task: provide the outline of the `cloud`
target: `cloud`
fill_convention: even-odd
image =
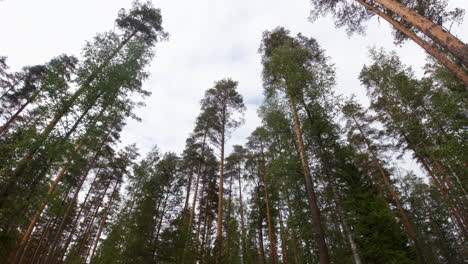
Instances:
[[[307,19],[310,7],[309,0],[288,1],[280,0],[226,0],[220,1],[208,0],[190,1],[159,0],[154,2],[162,11],[164,27],[170,34],[170,41],[157,44],[156,57],[149,70],[151,77],[144,86],[154,94],[146,100],[147,107],[136,110],[143,122],[130,121],[123,133],[123,142],[127,144],[135,142],[142,151],[147,151],[156,143],[162,151],[182,151],[186,138],[193,129],[195,119],[199,112],[199,103],[206,89],[212,87],[215,81],[227,77],[239,81],[239,91],[244,97],[247,107],[245,125],[234,132],[230,144],[241,144],[260,121],[256,113],[258,104],[262,101],[261,58],[258,51],[263,31],[273,29],[278,26],[285,26],[294,34],[299,32],[317,39],[335,65],[337,74],[337,93],[348,95],[355,93],[361,101],[366,102],[365,90],[360,86],[357,76],[364,63],[368,63],[367,48],[374,46],[397,51],[404,62],[413,66],[417,73],[421,74],[420,68],[425,62],[425,53],[413,43],[407,43],[400,47],[394,47],[389,27],[385,21],[372,20],[367,24],[367,35],[348,37],[343,29],[335,29],[332,18],[321,18],[312,24]],[[98,32],[111,30],[118,9],[131,6],[131,0],[95,1],[88,0],[76,1],[46,0],[39,1],[7,0],[0,3],[0,30],[2,34],[0,54],[8,55],[10,64],[17,69],[21,66],[42,63],[61,53],[80,54],[80,48]],[[467,22],[463,26],[452,29],[464,40],[468,40]],[[468,1],[456,0],[451,5],[468,8]]]

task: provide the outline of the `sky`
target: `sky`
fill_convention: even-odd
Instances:
[[[146,107],[135,110],[142,122],[130,121],[123,131],[122,144],[136,143],[142,153],[149,151],[154,144],[162,151],[172,151],[180,153],[199,113],[200,103],[205,90],[213,87],[215,81],[229,77],[239,82],[238,88],[246,103],[245,124],[233,133],[228,145],[243,144],[249,135],[260,123],[256,110],[262,101],[261,59],[258,50],[263,32],[282,25],[295,35],[300,32],[306,36],[315,38],[335,65],[337,78],[336,93],[348,96],[354,93],[362,103],[367,104],[365,88],[361,86],[357,77],[363,65],[369,63],[368,48],[373,47],[395,50],[401,57],[403,62],[412,66],[417,74],[421,75],[426,55],[416,44],[409,42],[400,47],[394,46],[390,28],[386,21],[374,19],[366,23],[367,27],[366,35],[347,36],[345,29],[335,29],[332,17],[323,17],[312,23],[308,19],[311,6],[309,0],[196,0],[154,0],[155,6],[161,9],[164,29],[170,34],[169,40],[157,44],[155,58],[147,71],[152,75],[143,86],[153,94],[145,100]],[[78,1],[64,0],[0,0],[0,55],[7,56],[12,70],[18,70],[23,66],[43,63],[62,53],[79,56],[86,40],[91,40],[96,33],[113,29],[118,9],[131,7],[131,0],[82,0]],[[468,20],[460,26],[453,25],[451,33],[468,42]],[[451,0],[448,6],[468,9],[468,0]]]

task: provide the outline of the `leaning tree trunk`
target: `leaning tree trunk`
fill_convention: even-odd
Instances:
[[[439,61],[443,65],[453,73],[457,78],[461,80],[468,86],[468,74],[459,66],[454,63],[444,55],[441,51],[437,49],[421,38],[416,34],[412,31],[401,24],[390,16],[381,11],[377,8],[361,0],[354,0],[356,1],[387,21],[394,27],[412,40],[421,47],[429,54]]]
[[[364,133],[360,125],[356,119],[353,114],[352,118],[357,127],[367,146],[368,151],[369,151],[374,162],[377,166],[386,186],[388,191],[391,193],[392,197],[396,204],[401,218],[403,222],[403,225],[410,239],[413,241],[416,252],[421,263],[425,263],[426,262],[424,257],[423,252],[417,237],[416,233],[411,224],[408,217],[392,184],[387,174],[383,168],[380,162],[372,148],[370,141]]]
[[[330,263],[330,260],[327,245],[325,241],[325,236],[321,224],[319,208],[317,203],[308,161],[302,136],[301,128],[296,106],[294,99],[291,95],[287,95],[289,96],[289,101],[294,123],[296,138],[298,145],[298,151],[300,156],[305,182],[307,192],[307,196],[313,225],[315,233],[315,238],[319,251],[319,260],[321,264],[326,264]]]
[[[1,128],[0,126],[0,135],[1,135],[7,131],[9,127],[18,117],[27,106],[37,98],[41,91],[41,89],[37,89],[34,93],[34,94],[29,97],[28,99],[15,113]]]
[[[393,12],[398,16],[407,22],[416,27],[424,34],[430,38],[436,43],[441,46],[464,65],[468,68],[468,47],[464,43],[454,36],[446,31],[439,25],[436,24],[413,10],[394,0],[372,0],[375,2],[381,4],[385,8]]]
[[[98,232],[96,236],[95,242],[93,247],[92,252],[90,259],[90,263],[92,263],[97,247],[98,243],[100,239],[101,233],[104,227],[108,213],[112,204],[117,190],[118,182],[115,185],[113,192],[111,193],[111,197],[107,207],[102,217]]]

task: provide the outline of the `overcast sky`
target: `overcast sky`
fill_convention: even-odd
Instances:
[[[307,20],[310,8],[309,0],[161,0],[152,2],[162,11],[164,28],[170,35],[169,41],[157,44],[155,59],[148,70],[152,76],[144,86],[153,93],[146,101],[147,107],[137,110],[138,115],[144,120],[140,123],[130,122],[124,130],[123,139],[125,144],[136,142],[143,153],[156,143],[162,151],[173,151],[180,153],[184,146],[185,140],[193,128],[195,119],[199,111],[199,103],[206,89],[211,88],[216,80],[229,77],[239,82],[239,91],[243,96],[247,107],[245,124],[233,134],[230,144],[240,144],[260,122],[255,111],[262,100],[261,65],[258,50],[263,31],[283,25],[294,34],[299,32],[316,39],[335,65],[337,74],[337,93],[348,95],[355,93],[361,100],[365,100],[365,89],[360,86],[357,76],[363,65],[368,62],[368,48],[374,46],[397,51],[405,63],[412,65],[418,74],[426,56],[418,46],[409,42],[400,47],[394,47],[390,29],[386,21],[371,20],[367,25],[367,34],[363,36],[355,35],[349,38],[343,29],[336,29],[331,18],[323,18],[313,23]],[[0,55],[8,55],[8,63],[15,71],[23,66],[43,63],[55,56],[64,53],[78,56],[86,40],[90,40],[96,33],[112,30],[118,9],[131,7],[131,0],[74,0],[0,0]],[[464,41],[468,40],[468,21],[461,26],[454,26],[451,31]],[[468,0],[452,0],[449,5],[468,9]]]

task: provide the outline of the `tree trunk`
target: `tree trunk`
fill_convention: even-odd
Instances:
[[[332,190],[338,215],[342,225],[345,235],[349,242],[355,264],[360,264],[362,263],[359,255],[357,246],[352,235],[345,213],[341,204],[341,200],[338,193],[336,189],[336,188],[334,181],[331,185]]]
[[[238,179],[239,187],[239,198],[240,206],[239,211],[240,209],[241,225],[241,233],[242,239],[241,237],[242,249],[242,263],[246,264],[246,243],[244,215],[243,203],[242,192],[241,175],[241,171],[239,167]]]
[[[288,249],[286,245],[286,240],[284,232],[285,232],[282,219],[281,209],[279,209],[279,215],[280,231],[280,235],[282,251],[282,256],[283,264],[289,264],[289,260]]]
[[[226,222],[227,223],[226,236],[227,245],[226,246],[227,248],[226,261],[224,262],[231,263],[230,258],[230,241],[231,233],[230,235],[231,229],[231,214],[232,190],[232,174],[229,178],[229,187],[228,210],[228,214]]]
[[[216,243],[218,247],[218,250],[216,254],[216,264],[221,264],[222,252],[222,226],[223,194],[223,190],[224,168],[224,159],[225,129],[225,125],[226,121],[224,117],[222,121],[221,142],[221,148],[220,167],[220,171],[218,197],[218,207],[217,224],[217,228]],[[225,115],[223,112],[223,118]],[[224,112],[226,111],[224,108]]]
[[[289,95],[290,106],[294,122],[295,132],[298,145],[298,149],[300,156],[303,171],[304,175],[306,188],[307,192],[309,207],[310,212],[315,233],[315,239],[319,250],[319,254],[320,264],[326,264],[330,263],[327,245],[325,241],[324,233],[321,225],[319,209],[317,203],[309,166],[306,154],[300,125],[300,121],[297,112],[296,105],[292,96]]]
[[[357,127],[367,146],[368,151],[369,151],[374,162],[377,166],[386,186],[388,191],[391,193],[392,197],[396,204],[405,229],[410,239],[413,241],[417,256],[418,256],[420,263],[425,263],[426,261],[424,257],[422,249],[418,240],[415,232],[403,207],[397,194],[387,174],[380,163],[380,162],[373,150],[370,141],[364,133],[360,125],[356,119],[353,114],[352,117]]]
[[[197,170],[197,176],[194,195],[192,202],[192,206],[189,220],[188,231],[189,232],[191,231],[195,212],[196,203],[198,195],[198,190],[201,174],[202,162],[204,158],[204,152],[206,140],[207,132],[207,130],[205,130],[203,140],[201,151],[201,155]]]
[[[265,264],[265,253],[264,249],[263,232],[263,228],[262,224],[263,220],[261,217],[259,222],[258,237],[259,242],[258,250],[258,254],[259,264]]]
[[[34,263],[38,255],[42,245],[43,240],[44,242],[45,237],[47,234],[49,230],[50,226],[52,223],[52,219],[49,219],[42,233],[39,241],[37,247],[36,245],[36,250],[35,250],[33,255],[30,261],[30,263]]]
[[[185,214],[186,210],[187,211],[189,200],[191,190],[191,186],[193,175],[193,167],[192,165],[191,171],[189,177],[189,179],[186,191],[186,195],[184,207],[183,211],[185,216]]]
[[[297,238],[293,224],[290,229],[291,229],[292,240],[293,246],[294,258],[295,264],[299,264],[299,255],[297,243]],[[289,193],[286,193],[287,199],[288,215],[288,219],[291,218],[292,218],[292,209],[290,200]]]
[[[89,261],[91,261],[88,263],[92,263],[97,247],[101,234],[102,231],[104,227],[109,210],[112,205],[115,194],[117,190],[118,183],[116,183],[113,191],[110,197],[111,197],[107,207],[102,217],[98,233],[97,233],[91,256]]]
[[[372,11],[390,23],[391,25],[411,39],[428,53],[436,59],[443,65],[448,69],[458,78],[468,85],[468,74],[460,67],[447,58],[442,52],[438,50],[421,38],[416,34],[395,20],[390,16],[381,11],[377,8],[361,0],[354,0]]]
[[[270,252],[273,264],[279,264],[279,260],[278,255],[276,243],[276,237],[273,229],[274,229],[272,221],[271,212],[271,204],[269,196],[269,191],[268,184],[266,180],[266,163],[265,156],[263,150],[263,141],[261,144],[261,162],[262,174],[260,177],[264,187],[264,191],[266,210],[267,221],[269,238],[270,242]]]
[[[416,27],[424,34],[433,40],[433,41],[441,46],[454,57],[460,60],[462,64],[468,67],[468,47],[464,43],[454,36],[446,31],[441,27],[415,11],[394,0],[375,0],[373,1],[380,4],[387,9],[393,12],[398,16],[407,22]]]
[[[9,127],[18,117],[21,113],[29,104],[35,100],[40,93],[41,89],[37,89],[34,93],[15,113],[1,128],[0,126],[0,135],[1,135],[7,131]]]
[[[84,234],[78,251],[78,255],[80,256],[86,246],[88,238],[90,235],[91,229],[94,223],[94,221],[97,216],[99,210],[101,206],[106,193],[107,193],[107,191],[110,186],[111,182],[108,183],[106,188],[99,200],[98,204],[97,204],[89,223]]]

